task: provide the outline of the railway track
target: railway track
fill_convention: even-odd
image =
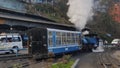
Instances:
[[[9,68],[14,68],[12,67],[17,66],[21,68],[28,68],[29,65],[31,65],[27,62],[24,62],[11,66],[6,67]]]
[[[32,56],[31,56],[27,54],[17,55],[17,56],[14,54],[9,54],[7,55],[0,55],[0,65],[2,65],[2,68],[29,68],[30,63],[29,60],[31,60]],[[6,66],[6,64],[7,64],[7,65]],[[1,68],[1,67],[0,66],[0,68]]]
[[[110,52],[105,52],[103,53],[99,53],[99,58],[98,56],[99,62],[99,63],[102,67],[103,68],[120,68],[120,62],[115,59],[111,57]]]
[[[28,54],[24,54],[20,55],[11,54],[9,55],[0,55],[0,61],[12,60],[19,59],[32,58],[32,56]]]

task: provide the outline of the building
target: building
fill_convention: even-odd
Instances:
[[[114,0],[114,2],[117,2],[115,3],[120,2],[120,0]]]
[[[27,3],[37,4],[35,3],[51,3],[55,0],[20,0]]]
[[[26,12],[26,8],[25,10],[26,6],[25,3],[24,3],[19,0],[0,0],[0,8],[3,8],[16,11],[22,12]]]
[[[113,19],[115,21],[120,23],[120,2],[117,2],[114,4],[113,5],[110,9],[110,12],[109,12]]]
[[[42,3],[44,1],[42,0],[20,0],[27,3]]]
[[[94,8],[93,6],[94,12],[106,12],[107,4],[107,2],[103,5],[100,4],[101,0],[94,0]]]

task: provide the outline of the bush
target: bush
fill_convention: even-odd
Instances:
[[[17,64],[13,64],[12,67],[13,68],[22,68],[22,65],[18,63]]]
[[[74,61],[69,61],[69,62],[65,64],[63,63],[59,63],[52,65],[52,68],[71,68],[72,64],[73,66]]]
[[[52,68],[71,68],[71,67],[74,62],[75,61],[71,60],[70,61],[71,55],[64,55],[60,60],[59,58],[59,63],[57,63],[53,65],[52,64]]]

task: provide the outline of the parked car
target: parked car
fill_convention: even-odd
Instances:
[[[114,40],[110,43],[115,46],[120,46],[120,39],[112,39]]]
[[[0,53],[5,53],[3,52],[8,53],[15,53],[21,49],[23,49],[22,43],[22,39],[19,33],[1,33],[0,36]],[[17,50],[17,51],[16,52],[16,50]]]

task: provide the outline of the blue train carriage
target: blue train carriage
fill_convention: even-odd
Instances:
[[[33,55],[33,57],[37,58],[41,58],[48,57],[48,55],[49,53],[58,54],[66,53],[79,50],[81,49],[80,40],[80,34],[82,34],[78,31],[74,31],[62,30],[57,29],[45,28],[32,28],[34,29],[30,29],[28,32],[29,40],[29,54]]]
[[[48,44],[48,52],[56,54],[66,53],[79,50],[81,49],[80,40],[80,32],[76,31],[72,31],[64,30],[53,29],[47,28],[48,36],[48,42],[47,40]]]

